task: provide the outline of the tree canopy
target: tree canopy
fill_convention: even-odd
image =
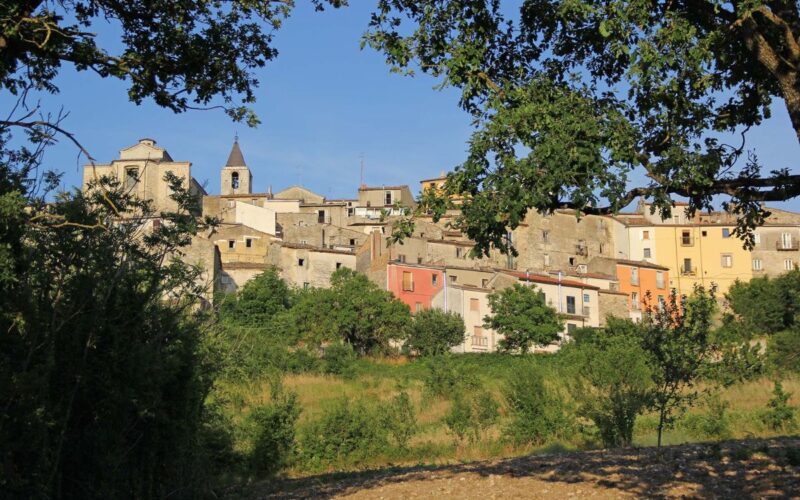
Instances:
[[[737,233],[751,243],[751,229],[767,214],[761,202],[784,200],[800,195],[800,177],[784,165],[762,166],[755,152],[747,148],[747,131],[770,116],[770,105],[785,105],[800,141],[800,17],[796,0],[607,0],[524,0],[516,13],[501,0],[380,0],[363,42],[383,52],[394,71],[429,73],[461,91],[460,105],[473,115],[476,127],[466,160],[448,177],[447,192],[464,196],[462,217],[456,222],[477,243],[476,250],[486,253],[492,247],[514,252],[505,237],[508,229],[519,225],[529,208],[544,211],[570,207],[587,214],[617,213],[638,197],[647,197],[664,217],[670,216],[672,194],[689,198],[689,212],[712,207],[713,196],[724,195],[725,206],[739,217]],[[443,204],[423,205],[419,208],[442,213]]]
[[[543,347],[558,339],[558,334],[563,328],[563,323],[556,310],[546,304],[544,294],[533,286],[524,286],[519,283],[498,292],[491,293],[488,297],[492,314],[484,317],[484,326],[495,330],[504,337],[499,343],[499,349],[508,352],[518,352],[527,353],[532,347],[537,346]]]

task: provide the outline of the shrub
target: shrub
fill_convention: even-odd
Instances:
[[[533,286],[524,286],[520,284],[515,285],[495,293],[489,294],[488,298],[492,314],[485,317],[485,327],[494,329],[503,336],[498,347],[505,352],[518,352],[525,353],[535,346],[546,346],[556,340],[563,327],[563,322],[554,308],[547,306],[544,294]]]
[[[284,392],[279,383],[274,383],[270,403],[255,408],[249,416],[256,434],[250,458],[251,469],[255,474],[274,474],[289,462],[295,451],[295,426],[300,413],[300,408],[296,394]]]
[[[458,392],[452,397],[450,409],[445,417],[445,423],[458,442],[462,441],[466,438],[473,442],[479,440],[484,432],[496,422],[499,416],[499,405],[488,391],[480,391],[476,393],[468,393]]]
[[[783,370],[790,370],[796,372],[800,372],[800,328],[796,328],[791,330],[781,332],[774,335],[770,338],[768,346],[768,357],[772,365],[776,368]]]
[[[355,352],[349,344],[338,342],[329,345],[325,348],[323,357],[325,373],[337,375],[343,375],[351,371],[353,364],[357,357]]]
[[[409,337],[406,344],[409,350],[423,356],[429,356],[445,354],[453,347],[459,345],[464,341],[465,333],[464,321],[459,314],[452,312],[446,312],[439,309],[430,308],[417,312],[411,325]]]
[[[703,437],[719,440],[729,439],[732,435],[731,428],[731,419],[728,411],[730,407],[730,403],[722,399],[719,394],[712,394],[706,398],[706,412],[697,418],[693,431]]]
[[[446,354],[429,358],[426,363],[426,373],[423,379],[424,391],[427,397],[449,398],[462,390],[474,388],[478,386],[478,379],[471,373],[459,368],[456,364],[452,356]]]
[[[405,390],[401,390],[384,408],[383,413],[383,419],[384,425],[388,433],[400,450],[404,451],[408,449],[408,443],[417,431],[416,417],[411,399]]]
[[[722,357],[719,361],[709,364],[707,368],[706,377],[727,387],[734,384],[754,379],[764,374],[766,370],[765,359],[759,344],[750,345],[748,341],[739,345],[729,345],[722,351]]]
[[[647,407],[650,401],[653,384],[647,356],[635,338],[624,336],[613,336],[577,345],[568,345],[564,350],[563,356],[568,360],[574,375],[569,377],[572,382],[570,386],[573,398],[577,402],[579,414],[589,419],[596,425],[604,445],[608,447],[629,446],[632,442],[635,420]]]
[[[302,431],[300,440],[303,462],[311,469],[346,463],[357,465],[385,449],[387,445],[387,432],[377,411],[360,401],[353,401],[343,398],[338,401],[318,419],[309,423]]]
[[[288,353],[284,370],[293,373],[306,373],[319,371],[320,367],[320,361],[317,352],[307,347],[299,347]]]
[[[549,439],[563,434],[572,427],[572,420],[566,411],[565,403],[558,393],[546,384],[542,369],[534,365],[530,365],[514,370],[504,390],[504,396],[511,415],[511,421],[504,430],[504,435],[506,439],[515,444],[541,444]]]
[[[762,421],[774,431],[793,429],[796,427],[796,422],[795,409],[789,404],[792,394],[784,391],[781,382],[776,380],[774,383],[773,397],[769,400],[767,409],[762,416]]]

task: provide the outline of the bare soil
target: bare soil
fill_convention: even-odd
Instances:
[[[800,437],[774,439],[733,441],[716,444],[693,444],[656,448],[605,450],[544,455],[443,466],[395,468],[355,473],[334,473],[296,479],[274,480],[254,485],[244,496],[254,498],[277,499],[316,498],[390,499],[433,498],[496,499],[519,498],[635,498],[800,498]]]

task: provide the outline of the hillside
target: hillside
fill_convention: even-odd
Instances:
[[[258,484],[245,496],[252,498],[286,499],[303,498],[557,498],[577,497],[610,498],[645,497],[690,498],[800,498],[800,437],[774,439],[733,441],[716,444],[694,444],[666,447],[662,449],[646,448],[539,455],[504,460],[477,462],[452,466],[397,468],[349,474],[333,474]]]

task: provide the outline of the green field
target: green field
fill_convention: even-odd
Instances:
[[[452,403],[446,398],[429,396],[425,390],[424,381],[428,372],[427,361],[402,358],[370,358],[357,360],[346,377],[313,373],[285,374],[282,378],[285,389],[296,394],[302,409],[297,425],[298,433],[344,398],[352,402],[363,401],[368,408],[382,407],[403,388],[411,398],[416,415],[417,431],[408,448],[402,451],[390,446],[365,458],[354,461],[344,460],[326,467],[323,471],[364,469],[395,465],[442,464],[491,458],[507,457],[540,452],[597,448],[602,445],[592,437],[590,422],[578,422],[585,432],[577,432],[569,438],[555,439],[537,447],[529,446],[515,447],[502,438],[502,430],[510,419],[503,393],[503,387],[515,368],[530,363],[552,364],[553,356],[541,355],[523,357],[495,354],[466,355],[452,357],[456,366],[478,378],[480,387],[489,391],[500,405],[500,418],[475,441],[465,440],[457,441],[443,420]],[[729,405],[726,412],[727,438],[771,437],[780,434],[768,428],[760,419],[772,395],[773,381],[766,377],[725,388],[718,388],[707,384],[700,387],[716,393]],[[244,428],[251,409],[270,402],[270,379],[264,378],[239,383],[229,381],[219,384],[217,392],[235,429]],[[702,420],[709,411],[701,398],[664,436],[664,445],[716,440],[702,431]],[[657,418],[645,413],[636,421],[635,444],[639,446],[655,446]],[[783,388],[792,394],[791,405],[800,405],[800,379],[793,374],[783,380]],[[321,472],[320,468],[310,468],[300,460],[295,460],[284,470],[288,476],[300,476]],[[242,431],[234,433],[236,451],[246,455],[253,446],[251,434]],[[552,369],[548,383],[557,390],[564,388],[557,369]]]

